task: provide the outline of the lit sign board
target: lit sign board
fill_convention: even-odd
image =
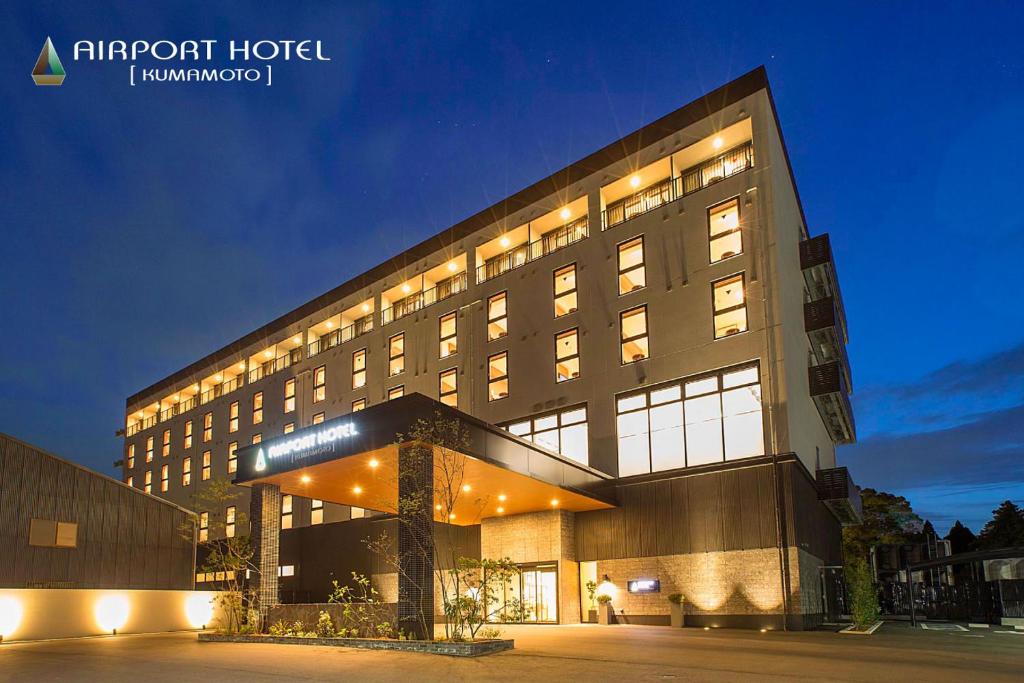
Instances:
[[[348,422],[323,428],[313,432],[258,448],[256,457],[255,470],[260,473],[266,469],[268,460],[274,460],[288,456],[293,461],[330,451],[336,442],[360,435],[354,423]]]
[[[637,580],[628,580],[628,593],[660,593],[660,580],[656,579],[637,579]]]

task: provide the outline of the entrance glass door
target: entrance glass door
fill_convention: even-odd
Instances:
[[[558,619],[557,610],[557,565],[549,565],[524,568],[521,573],[522,599],[525,610],[524,621],[535,623],[556,623]]]

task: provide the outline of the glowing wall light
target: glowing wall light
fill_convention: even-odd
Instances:
[[[618,588],[613,584],[606,573],[601,582],[597,587],[595,591],[595,596],[607,595],[613,602],[618,592]]]
[[[0,639],[10,638],[19,627],[23,614],[23,609],[20,601],[12,597],[0,596]]]
[[[185,611],[187,619],[193,628],[204,628],[212,621],[213,611],[212,597],[201,593],[195,593],[188,596],[185,601]]]
[[[116,635],[118,629],[123,627],[127,620],[130,609],[129,601],[126,596],[114,594],[105,596],[98,600],[95,607],[95,616],[97,624],[103,631],[110,631]]]

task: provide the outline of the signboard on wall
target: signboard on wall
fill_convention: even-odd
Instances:
[[[629,580],[627,584],[629,593],[660,593],[660,579],[637,579],[635,580]]]

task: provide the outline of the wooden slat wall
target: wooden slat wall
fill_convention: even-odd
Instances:
[[[48,586],[86,588],[186,589],[192,588],[193,553],[191,541],[180,535],[179,528],[191,516],[182,510],[102,476],[85,470],[0,433],[0,549],[0,587]],[[28,544],[29,524],[32,518],[78,523],[77,548],[35,547]]]

